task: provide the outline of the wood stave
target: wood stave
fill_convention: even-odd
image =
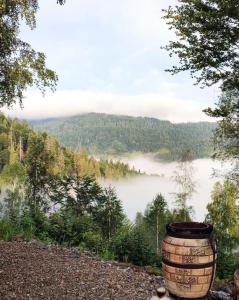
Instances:
[[[206,296],[209,290],[214,274],[214,254],[209,239],[184,239],[167,236],[163,242],[163,255],[164,259],[163,268],[163,272],[167,286],[171,294],[173,294],[179,297],[188,298],[200,298]],[[167,261],[178,266],[176,267],[167,265]],[[204,267],[207,263],[211,267]],[[186,268],[186,266],[191,266],[190,268]]]

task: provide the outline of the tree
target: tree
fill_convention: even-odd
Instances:
[[[23,186],[20,185],[15,187],[12,190],[8,189],[6,190],[6,194],[3,200],[4,204],[4,216],[8,218],[13,223],[17,224],[20,220],[20,216],[22,215],[26,205],[24,195],[24,190]]]
[[[181,217],[181,221],[188,221],[190,220],[190,216],[192,213],[192,207],[187,204],[188,200],[190,200],[193,194],[196,190],[195,189],[196,184],[193,179],[194,168],[193,167],[192,162],[192,158],[190,152],[191,151],[186,151],[182,156],[177,166],[177,168],[174,173],[173,180],[176,184],[178,188],[178,192],[174,193],[176,199],[176,203],[178,207],[176,211],[174,211],[174,216],[176,215],[175,214]]]
[[[238,120],[239,112],[238,107],[239,97],[239,4],[237,0],[228,1],[222,0],[179,0],[180,5],[164,10],[164,18],[171,29],[175,31],[178,38],[176,41],[171,41],[165,48],[171,55],[177,55],[179,59],[180,65],[174,67],[169,71],[173,74],[183,71],[191,71],[191,76],[197,79],[196,83],[208,86],[219,83],[223,93],[219,100],[215,109],[208,108],[205,111],[209,116],[219,118],[218,128],[215,132],[214,138],[215,142],[215,156],[226,159],[235,159],[236,167],[231,174],[239,180],[239,163],[236,153],[239,144],[238,140],[239,124]]]
[[[29,87],[35,85],[43,92],[48,87],[54,90],[58,76],[51,70],[46,67],[46,57],[44,53],[35,51],[30,45],[19,38],[20,28],[21,22],[23,21],[33,30],[36,25],[36,13],[38,9],[38,0],[32,0],[26,1],[18,0],[16,1],[0,0],[0,107],[6,106],[10,106],[18,101],[22,105],[23,95],[24,91]],[[63,4],[64,0],[58,0],[58,4]]]
[[[174,8],[170,6],[167,10],[164,10],[164,18],[171,29],[175,31],[178,38],[176,41],[171,41],[165,48],[169,51],[170,56],[177,55],[179,59],[180,65],[174,67],[169,71],[173,74],[183,71],[190,70],[192,77],[196,78],[196,82],[208,86],[218,83],[221,83],[222,90],[231,90],[239,88],[239,54],[238,50],[239,40],[239,4],[237,0],[228,1],[224,0],[178,0],[180,5],[176,5]]]
[[[157,264],[157,256],[155,251],[149,244],[147,240],[146,241],[144,235],[138,228],[132,227],[125,228],[121,231],[113,238],[112,243],[112,250],[116,258],[121,261],[127,262],[131,262],[134,264],[143,266]]]
[[[214,145],[215,149],[214,153],[214,157],[220,159],[225,160],[229,160],[234,162],[234,166],[233,170],[230,175],[231,179],[238,181],[239,179],[239,118],[239,90],[234,90],[225,92],[220,96],[219,101],[215,109],[208,108],[205,112],[212,117],[220,118],[218,122],[218,126],[215,131],[214,138]]]
[[[69,176],[62,178],[56,178],[54,184],[54,190],[51,195],[51,199],[55,204],[59,204],[65,209],[69,211],[76,216],[82,216],[92,214],[93,211],[97,206],[102,196],[103,190],[100,185],[96,182],[95,178],[91,176],[81,176],[83,177],[75,176]]]
[[[227,180],[223,184],[218,182],[215,185],[212,194],[212,202],[208,204],[207,209],[208,209],[208,213],[206,218],[206,222],[213,224],[214,230],[218,245],[218,254],[217,273],[220,278],[232,277],[235,269],[235,258],[233,252],[233,250],[237,249],[239,244],[239,204],[238,206],[239,191],[238,186],[231,182]]]
[[[27,183],[27,197],[29,202],[29,206],[32,216],[36,216],[38,213],[42,212],[46,213],[48,211],[50,203],[49,204],[52,187],[51,181],[53,179],[51,175],[48,171],[52,161],[52,157],[46,150],[45,146],[46,134],[39,134],[37,135],[32,133],[30,139],[29,147],[25,163],[26,163]]]
[[[160,239],[162,239],[165,233],[165,226],[167,222],[168,218],[168,213],[167,204],[164,198],[161,194],[157,194],[150,205],[148,207],[145,213],[145,218],[147,223],[151,226],[153,231],[155,235],[156,249],[156,253],[159,254],[160,250]]]
[[[104,237],[108,239],[108,241],[111,241],[112,237],[123,224],[124,217],[123,210],[121,202],[118,198],[114,188],[110,187],[103,190],[103,192],[102,197],[100,197],[93,214],[96,221],[99,227],[100,227]]]

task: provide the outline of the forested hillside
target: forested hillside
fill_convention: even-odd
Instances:
[[[200,158],[210,156],[212,152],[211,139],[213,128],[214,130],[217,124],[208,122],[190,123],[174,124],[168,121],[163,121],[153,118],[120,116],[94,113],[90,113],[71,117],[43,120],[36,122],[32,122],[33,127],[39,131],[47,132],[57,138],[64,145],[73,149],[78,150],[84,147],[89,149],[91,153],[115,155],[132,152],[154,152],[159,158],[175,160],[180,157],[183,152],[187,150],[191,150],[193,158]]]
[[[0,172],[1,180],[16,176],[22,174],[22,177],[28,171],[36,165],[36,172],[40,172],[41,167],[44,167],[45,171],[53,176],[65,176],[74,175],[79,176],[92,175],[96,177],[110,177],[114,178],[123,177],[129,174],[135,174],[136,172],[128,167],[128,165],[118,162],[114,163],[110,161],[98,161],[89,156],[86,150],[83,149],[78,153],[61,146],[56,139],[45,133],[35,133],[30,127],[27,122],[20,122],[17,120],[13,120],[0,113]]]

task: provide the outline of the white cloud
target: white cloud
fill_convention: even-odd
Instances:
[[[89,112],[100,112],[138,116],[147,116],[170,120],[176,122],[210,120],[201,110],[216,98],[211,88],[202,90],[192,84],[192,80],[188,74],[182,74],[172,77],[163,70],[173,65],[173,60],[169,59],[165,51],[160,49],[160,45],[166,44],[173,34],[162,19],[162,8],[177,2],[177,0],[123,0],[119,1],[105,0],[75,0],[67,1],[65,6],[56,5],[56,0],[42,2],[38,17],[37,28],[35,32],[23,31],[24,38],[30,41],[35,48],[45,51],[48,57],[48,66],[56,71],[59,76],[58,92],[52,95],[48,93],[44,100],[38,92],[28,93],[28,97],[24,102],[25,108],[21,111],[16,105],[10,115],[25,118],[40,118],[70,115]]]
[[[93,92],[76,90],[74,91],[60,91],[53,94],[49,94],[44,98],[38,92],[29,92],[24,102],[24,109],[21,110],[20,108],[16,106],[11,110],[4,109],[4,112],[13,117],[33,119],[34,118],[45,118],[65,116],[70,116],[83,113],[94,112],[116,114],[136,116],[142,116],[153,117],[161,119],[169,120],[173,122],[186,122],[209,121],[214,121],[202,112],[203,107],[204,106],[193,100],[187,101],[177,98],[173,93],[149,94],[130,96],[112,95],[114,94],[107,93]]]

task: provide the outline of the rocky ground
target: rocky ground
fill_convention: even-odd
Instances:
[[[12,242],[0,242],[0,299],[59,299],[105,299],[119,299],[123,300],[132,299],[150,299],[155,292],[156,288],[162,285],[162,278],[149,274],[142,269],[134,267],[127,267],[108,262],[104,262],[96,259],[86,254],[74,249],[66,249],[55,246],[48,246],[36,241],[30,242],[18,241]]]
[[[130,265],[113,262],[102,261],[93,257],[89,254],[83,253],[76,249],[68,249],[57,246],[50,246],[37,241],[28,242],[21,239],[10,242],[0,241],[0,300],[21,299],[27,300],[50,299],[55,299],[59,300],[63,299],[74,300],[78,299],[97,300],[117,299],[124,300],[131,300],[149,299],[156,293],[156,289],[164,285],[164,281],[162,277],[154,275],[151,267],[142,268]],[[202,300],[231,300],[233,292],[231,287],[222,287],[210,292],[210,296]]]

